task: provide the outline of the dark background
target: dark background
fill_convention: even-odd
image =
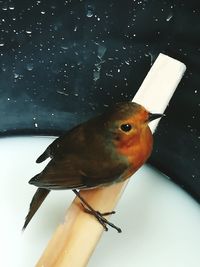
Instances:
[[[61,134],[65,130],[103,111],[112,103],[132,99],[155,59],[162,52],[185,63],[188,68],[166,112],[167,117],[162,120],[155,135],[155,144],[150,163],[168,175],[200,201],[200,32],[200,1],[158,1],[152,0],[134,1],[120,0],[112,1],[108,0],[80,1],[76,0],[38,1],[20,0],[16,1],[0,1],[0,136],[32,134],[39,135],[50,135]]]

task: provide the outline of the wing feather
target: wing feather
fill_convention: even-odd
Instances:
[[[67,161],[65,160],[57,162],[53,162],[53,159],[48,166],[39,174],[33,177],[28,183],[33,184],[38,187],[49,189],[65,189],[86,188],[90,188],[100,186],[100,185],[113,183],[116,180],[124,173],[127,168],[127,166],[118,162],[112,168],[105,162],[103,161],[99,164],[101,165],[100,170],[94,166],[97,165],[93,162],[87,163],[89,162],[84,160],[80,162],[79,160],[78,164],[74,164],[71,160]]]
[[[48,157],[52,158],[43,171],[39,174],[31,179],[30,183],[38,187],[49,189],[63,189],[86,188],[95,187],[107,183],[111,183],[120,178],[121,175],[126,171],[129,166],[129,164],[126,158],[122,156],[118,157],[117,153],[112,153],[114,150],[114,144],[111,143],[109,138],[107,139],[104,131],[103,124],[96,124],[95,120],[91,120],[70,130],[63,136],[55,140],[38,159],[37,162],[41,162]]]

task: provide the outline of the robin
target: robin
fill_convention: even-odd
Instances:
[[[93,209],[92,206],[83,199],[78,190],[90,189],[98,187],[102,187],[126,180],[144,164],[152,152],[153,138],[151,131],[148,125],[152,120],[162,117],[164,114],[154,114],[149,112],[142,106],[133,102],[118,103],[106,110],[106,112],[87,121],[79,125],[68,131],[62,136],[53,141],[36,161],[38,163],[42,162],[48,158],[52,158],[43,171],[32,178],[29,183],[36,186],[38,188],[31,202],[29,211],[24,223],[23,230],[24,230],[44,200],[51,190],[70,189],[77,195],[81,201],[85,211],[93,215],[101,223],[105,230],[108,230],[107,225],[112,227],[121,233],[121,229],[113,224],[104,217],[115,212],[101,213]]]

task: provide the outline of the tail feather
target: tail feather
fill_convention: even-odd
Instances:
[[[42,188],[38,188],[31,201],[29,211],[25,219],[25,222],[22,229],[24,231],[31,220],[47,196],[50,191],[50,190]]]

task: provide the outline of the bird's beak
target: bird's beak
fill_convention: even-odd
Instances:
[[[165,114],[151,113],[149,113],[148,123],[149,122],[150,122],[154,120],[162,117],[166,115]]]

